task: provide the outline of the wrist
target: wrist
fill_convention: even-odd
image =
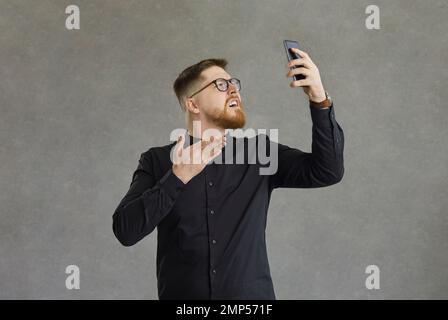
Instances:
[[[321,103],[326,100],[326,98],[324,95],[323,97],[321,96],[319,97],[314,98],[314,97],[309,99],[309,100],[311,103],[315,103],[316,104]]]
[[[326,91],[322,88],[320,89],[310,93],[309,98],[310,102],[316,103],[320,103],[327,99]],[[317,93],[314,93],[315,92]]]
[[[315,101],[312,101],[310,98],[310,105],[318,109],[328,109],[332,104],[332,100],[330,96],[329,97],[328,92],[325,91],[325,98],[323,99],[315,99]]]

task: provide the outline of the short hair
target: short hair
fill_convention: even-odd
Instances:
[[[193,86],[205,78],[201,74],[203,71],[213,66],[218,66],[225,70],[228,63],[226,59],[214,59],[212,58],[203,60],[187,68],[180,73],[174,83],[173,88],[175,92],[177,98],[183,111],[186,111],[186,107],[184,104],[184,100]]]

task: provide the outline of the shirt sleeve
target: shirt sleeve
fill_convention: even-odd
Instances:
[[[276,147],[278,148],[278,167],[276,172],[270,176],[270,183],[271,189],[278,188],[313,188],[329,186],[338,182],[342,179],[344,172],[343,156],[344,142],[344,136],[342,128],[336,121],[333,104],[327,109],[318,109],[310,105],[310,109],[312,121],[312,152],[310,153],[278,143]]]
[[[134,172],[129,190],[120,202],[113,215],[113,231],[119,242],[125,246],[129,246],[133,245],[152,232],[159,223],[171,210],[177,198],[184,188],[185,184],[169,169],[160,180],[156,181],[153,174],[151,161],[149,155],[142,153],[138,166]]]

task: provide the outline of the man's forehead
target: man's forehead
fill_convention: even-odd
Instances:
[[[220,78],[230,79],[231,77],[226,71],[221,68],[215,67],[207,69],[203,72],[204,78],[205,76],[206,81],[210,81]]]

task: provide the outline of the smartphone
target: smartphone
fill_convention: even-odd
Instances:
[[[288,61],[289,61],[300,58],[302,57],[289,49],[292,48],[296,48],[300,49],[297,41],[289,40],[285,40],[283,41],[287,56]],[[298,75],[294,75],[293,77],[296,81],[299,80],[307,78],[302,74],[296,74]],[[295,66],[291,68],[297,68],[301,66],[299,66]]]

